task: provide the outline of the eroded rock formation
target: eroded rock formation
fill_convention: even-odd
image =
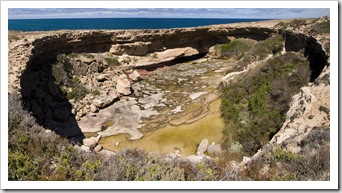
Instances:
[[[9,43],[9,92],[20,92],[22,96],[27,109],[33,113],[39,122],[63,136],[81,138],[84,132],[100,132],[102,137],[111,133],[129,133],[132,139],[138,139],[142,137],[141,133],[122,127],[122,123],[107,123],[113,130],[103,131],[102,125],[106,123],[97,124],[91,120],[95,117],[107,117],[109,112],[116,114],[115,106],[105,112],[98,113],[100,109],[106,108],[116,102],[119,98],[132,94],[131,82],[139,81],[140,75],[135,69],[151,69],[200,58],[206,55],[214,45],[227,43],[236,38],[247,38],[259,41],[275,35],[283,35],[285,42],[285,51],[303,51],[309,62],[312,70],[311,81],[315,80],[320,75],[323,68],[329,68],[328,39],[320,34],[313,36],[304,31],[286,28],[275,27],[276,22],[271,26],[266,26],[255,24],[247,26],[242,25],[223,25],[193,28],[158,30],[120,30],[98,31],[85,30],[79,31],[64,31],[46,32],[26,34],[25,39]],[[68,68],[67,63],[73,67],[63,72],[67,73],[61,75],[62,79],[68,76],[70,80],[63,83],[64,89],[69,89],[71,84],[88,83],[92,95],[88,93],[80,102],[67,99],[60,86],[56,82],[56,78],[53,73],[53,64],[58,63],[58,57],[62,54],[77,54],[77,57],[64,64],[63,68]],[[134,124],[136,129],[141,127],[139,121],[134,123],[130,122],[134,117],[148,117],[158,114],[147,105],[157,106],[153,101],[162,101],[161,92],[156,95],[147,96],[139,102],[146,106],[142,109],[137,110],[137,101],[127,100],[127,108],[136,110],[124,124]],[[315,93],[315,87],[302,88],[303,97],[309,96],[311,91]],[[97,147],[98,137],[85,140],[92,148]],[[194,100],[208,91],[199,91],[190,94],[190,98]],[[231,78],[247,71],[247,68],[242,71],[227,74],[225,80]],[[182,112],[182,107],[173,105],[174,111],[170,111],[170,114]],[[278,135],[277,139],[282,139],[285,126]],[[80,80],[73,79],[75,74],[79,76]],[[83,123],[77,122],[83,117]],[[88,130],[82,124],[87,123]],[[329,92],[329,89],[323,89],[324,92]],[[306,98],[303,104],[309,103]],[[192,72],[202,74],[207,72]],[[192,119],[183,115],[186,119]],[[296,134],[287,133],[292,136]],[[91,55],[81,55],[87,53]]]

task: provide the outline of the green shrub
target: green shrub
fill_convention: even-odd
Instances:
[[[238,60],[242,58],[246,52],[250,50],[256,43],[257,42],[255,40],[247,39],[240,38],[242,39],[236,39],[232,41],[227,44],[223,44],[219,45],[216,46],[217,52],[220,52],[222,57],[227,58],[232,58]]]
[[[9,94],[8,121],[9,125],[8,130],[9,137],[8,144],[8,177],[9,181],[28,180],[32,181],[41,180],[91,180],[95,178],[100,162],[96,155],[90,153],[86,154],[81,154],[77,151],[64,139],[53,133],[47,133],[44,128],[38,125],[30,114],[22,109],[21,100],[17,94]]]
[[[55,83],[60,86],[62,86],[65,81],[67,78],[67,73],[63,68],[61,65],[57,64],[53,64],[52,67],[52,74],[55,79]]]
[[[72,85],[71,90],[72,88],[71,92],[69,92],[67,93],[67,97],[70,101],[70,99],[75,99],[77,101],[82,99],[86,96],[89,91],[82,85],[79,82],[78,78],[74,77],[72,80]]]
[[[57,54],[57,59],[58,63],[64,64],[68,59],[68,56],[65,54],[59,54],[58,56]]]
[[[297,29],[298,29],[305,24],[306,24],[306,20],[300,19],[295,19],[289,22],[283,23],[285,22],[280,22],[274,26],[278,28],[285,29],[292,28],[296,30]]]
[[[96,96],[100,95],[100,91],[98,90],[93,90],[91,93],[95,96]]]
[[[329,127],[314,127],[300,144],[302,149],[297,155],[279,147],[269,152],[261,158],[252,161],[245,167],[238,170],[229,166],[227,159],[213,160],[205,160],[201,163],[195,164],[183,159],[170,159],[157,154],[151,154],[139,149],[128,149],[118,152],[114,155],[103,157],[99,154],[91,153],[84,153],[77,150],[64,139],[53,133],[47,133],[44,128],[36,124],[35,119],[27,112],[22,109],[21,100],[17,94],[9,94],[8,108],[8,177],[9,181],[22,180],[41,181],[50,180],[71,181],[100,180],[104,181],[131,180],[159,181],[163,180],[172,181],[185,180],[189,181],[220,180],[329,180],[330,176],[329,170],[330,162]],[[231,86],[231,91],[238,91],[238,96],[234,98],[233,94],[225,93],[227,97],[232,98],[232,104],[238,113],[237,121],[249,119],[249,98],[245,94],[249,92],[249,87],[253,84]],[[283,77],[282,73],[273,73],[272,77]],[[266,109],[270,101],[269,93],[266,96]],[[271,92],[274,85],[270,84],[267,92]],[[265,88],[261,88],[258,94],[263,95]],[[266,173],[261,172],[266,165],[268,169]],[[269,71],[273,72],[272,66],[267,66]],[[248,78],[253,80],[257,74]],[[247,112],[240,113],[240,108]],[[303,74],[296,66],[298,73]],[[289,55],[288,57],[296,58],[296,56]],[[232,119],[237,117],[232,114]],[[282,65],[280,69],[286,69]],[[286,74],[292,77],[295,72],[290,75]],[[286,89],[287,85],[282,83]],[[254,86],[256,90],[260,87]],[[232,153],[227,156],[234,156]],[[265,85],[264,81],[260,85]],[[237,124],[233,121],[233,125]]]
[[[83,55],[84,57],[93,59],[96,57],[94,55],[87,53],[82,53],[82,57]]]
[[[289,162],[291,162],[296,159],[296,154],[295,154],[290,151],[283,150],[281,147],[278,146],[272,150],[272,153],[275,159],[277,160],[281,160]]]
[[[259,42],[255,44],[251,50],[247,52],[239,63],[244,64],[254,62],[258,60],[262,60],[266,58],[269,54],[275,54],[279,52],[283,49],[283,38],[281,35],[277,35],[277,36],[270,37],[265,40]]]
[[[69,55],[74,55],[73,53],[68,55],[65,54],[61,54],[57,55],[56,59],[57,59],[56,63],[51,65],[51,69],[52,75],[55,79],[56,84],[60,86],[62,86],[69,83],[70,82],[70,78],[68,77],[68,73],[72,72],[73,66],[68,57],[69,57]]]
[[[266,144],[279,129],[284,121],[286,112],[287,112],[293,95],[299,91],[300,87],[306,84],[310,79],[309,63],[305,58],[294,53],[286,53],[286,54],[274,57],[261,64],[260,68],[255,69],[248,74],[241,78],[236,82],[223,89],[222,102],[221,110],[229,131],[224,133],[229,133],[231,139],[225,142],[227,147],[236,140],[243,145],[244,150],[247,155],[252,155],[261,147]]]
[[[10,42],[15,41],[21,40],[20,39],[20,37],[15,35],[10,35],[12,36],[8,36],[10,37],[8,38]]]
[[[306,24],[306,20],[299,19],[296,19],[292,20],[289,24],[289,26],[295,29],[298,29],[305,24]]]
[[[55,83],[59,86],[60,86],[60,89],[64,91],[67,98],[70,99],[81,100],[90,92],[82,85],[77,77],[70,79],[68,75],[72,70],[77,71],[73,74],[78,75],[83,72],[82,68],[86,68],[84,69],[87,70],[87,66],[85,65],[76,67],[71,64],[69,59],[67,58],[69,57],[73,57],[74,53],[68,54],[70,55],[61,54],[57,56],[57,62],[56,64],[52,64],[51,67],[52,74],[55,79]],[[69,93],[67,88],[65,90],[64,86],[70,88],[71,86],[71,90]],[[96,95],[96,90],[95,93]]]
[[[310,33],[317,34],[331,33],[330,32],[330,21],[323,21],[325,22],[316,23],[313,25],[311,31],[310,29]]]
[[[103,59],[107,62],[107,64],[110,66],[119,66],[120,64],[120,63],[116,57],[107,57]]]
[[[72,58],[77,58],[78,56],[78,54],[73,52],[69,54],[66,56]]]
[[[9,174],[8,179],[11,180],[25,180],[23,181],[30,180],[34,180],[38,178],[38,173],[37,169],[38,169],[32,162],[30,157],[25,153],[17,151],[9,151],[8,156],[8,162]]]
[[[181,167],[177,166],[176,162],[164,160],[160,155],[149,154],[140,149],[126,149],[104,162],[107,164],[103,167],[102,167],[98,176],[96,180],[107,180],[142,181],[174,181],[185,180],[184,171]]]

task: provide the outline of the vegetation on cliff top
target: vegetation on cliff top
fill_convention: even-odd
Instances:
[[[227,44],[224,44],[216,45],[216,55],[217,55],[224,58],[231,58],[237,60],[241,59],[247,51],[249,51],[257,42],[257,41],[250,39],[241,38],[233,40]]]
[[[214,161],[207,160],[202,163],[194,164],[187,160],[169,159],[157,154],[151,154],[139,149],[125,149],[112,156],[104,156],[90,152],[84,152],[75,148],[64,138],[58,136],[52,132],[48,132],[36,123],[35,120],[28,112],[24,111],[21,105],[21,99],[14,93],[9,96],[9,107],[8,118],[9,127],[8,162],[9,174],[8,179],[11,181],[67,181],[71,180],[76,181],[99,180],[105,181],[112,180],[147,181],[168,180],[173,181],[186,180],[190,181],[195,180],[219,180],[222,176],[226,167],[225,166],[219,167],[221,163]]]
[[[269,55],[273,53],[274,57],[263,62],[246,76],[240,77],[239,81],[233,83],[223,89],[222,113],[227,123],[225,149],[237,142],[243,146],[243,153],[224,152],[217,160],[205,160],[197,164],[183,159],[167,159],[163,156],[147,153],[142,150],[132,149],[127,149],[110,156],[101,156],[93,152],[85,153],[74,148],[67,140],[47,131],[36,123],[33,117],[27,112],[22,109],[20,97],[14,94],[9,95],[8,129],[9,134],[8,157],[9,180],[103,180],[168,180],[172,181],[181,180],[311,180],[329,180],[330,159],[329,128],[314,127],[310,133],[301,141],[301,151],[296,154],[278,147],[265,152],[261,159],[252,160],[246,167],[237,170],[228,162],[241,159],[242,155],[252,155],[261,147],[277,132],[284,120],[292,95],[298,92],[301,86],[307,83],[310,78],[310,70],[308,60],[299,53],[288,52],[282,55],[277,55],[283,48],[283,40],[281,36],[275,36],[257,43],[247,40],[238,39],[220,47],[224,57],[241,59],[234,71],[241,70],[253,62],[264,60]],[[71,91],[68,95],[68,98],[81,99],[86,91],[78,84],[78,80],[68,77],[69,66],[66,58],[61,55],[56,64],[52,66],[52,72],[58,85],[71,87]],[[330,22],[319,22],[311,29],[311,33],[329,33]],[[285,26],[291,25],[294,29],[300,28],[304,23],[300,20],[295,20]],[[110,64],[117,65],[117,61],[104,59]],[[76,71],[81,74],[85,68],[81,66]],[[95,90],[92,95],[97,95],[99,91]],[[329,111],[321,107],[321,111]],[[16,36],[10,39],[17,40]]]
[[[13,94],[9,96],[9,110],[8,114],[9,118],[8,123],[9,140],[8,149],[8,169],[9,174],[8,179],[13,180],[27,181],[32,180],[38,180],[42,181],[47,180],[94,180],[101,160],[97,159],[94,153],[85,154],[81,154],[73,148],[73,146],[65,139],[60,137],[53,133],[45,131],[43,128],[36,123],[34,118],[22,109],[21,100],[17,95]]]
[[[111,156],[102,156],[93,152],[86,153],[76,149],[65,140],[52,132],[48,132],[36,123],[34,119],[28,112],[24,111],[21,105],[21,99],[14,93],[9,96],[9,110],[8,114],[9,118],[8,171],[8,180],[13,181],[85,181],[89,180],[102,181],[114,180],[133,181],[157,181],[161,180],[176,181],[185,180],[189,181],[220,180],[329,180],[329,129],[319,128],[314,128],[303,142],[303,151],[296,155],[280,148],[274,150],[265,155],[263,159],[253,161],[245,168],[238,170],[229,164],[229,161],[236,156],[234,153],[225,153],[217,160],[206,160],[196,164],[183,159],[167,159],[160,155],[147,153],[142,150],[132,149],[126,149]],[[268,172],[263,172],[265,167],[268,167]]]
[[[283,55],[276,56],[268,60],[259,68],[255,69],[245,76],[240,79],[236,82],[223,89],[222,113],[226,121],[230,140],[234,141],[227,140],[227,144],[232,144],[235,140],[242,144],[244,150],[247,155],[252,155],[260,148],[269,141],[280,128],[285,118],[285,115],[288,110],[291,101],[292,95],[298,92],[300,88],[308,82],[310,78],[309,64],[306,58],[295,53],[287,53]]]
[[[244,54],[243,58],[239,61],[239,65],[246,65],[259,60],[262,60],[271,55],[275,54],[283,50],[284,44],[283,37],[280,35],[276,35],[278,36],[273,36],[268,38],[265,40],[259,42],[252,47],[248,52]]]

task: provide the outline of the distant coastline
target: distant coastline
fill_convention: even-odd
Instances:
[[[21,31],[41,31],[60,30],[64,29],[71,30],[80,30],[84,29],[99,30],[132,29],[166,29],[175,28],[196,27],[209,25],[224,24],[238,23],[243,22],[248,22],[265,21],[271,19],[237,19],[215,18],[65,18],[61,19],[8,19],[8,30]]]

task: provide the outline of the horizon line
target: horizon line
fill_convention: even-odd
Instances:
[[[301,17],[285,18],[248,18],[250,17],[242,18],[226,18],[216,17],[218,18],[212,17],[79,17],[63,18],[57,17],[55,18],[8,18],[8,20],[22,20],[49,19],[245,19],[264,20],[281,20],[288,19],[299,18]],[[322,17],[324,16],[319,16]],[[312,17],[307,17],[310,18]]]

